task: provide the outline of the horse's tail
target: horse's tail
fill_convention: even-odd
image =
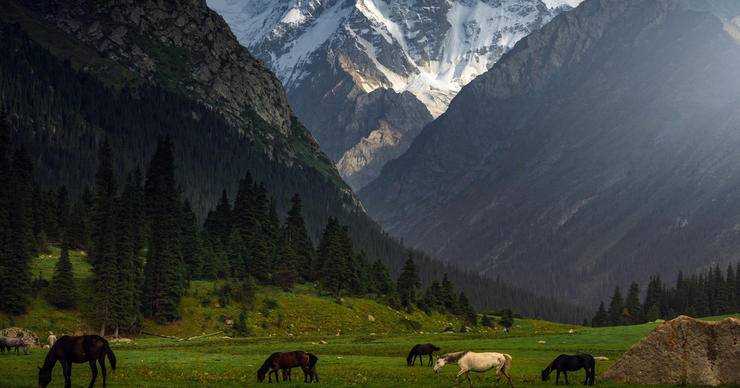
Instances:
[[[106,350],[106,354],[112,369],[115,370],[116,368],[116,357],[114,353],[110,347],[107,341],[105,342]]]
[[[502,369],[502,371],[508,372],[509,371],[510,371],[512,364],[512,357],[508,354],[503,354],[503,355],[505,359],[504,365]]]

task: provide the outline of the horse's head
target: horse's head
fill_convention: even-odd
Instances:
[[[541,371],[541,377],[542,381],[546,381],[549,380],[551,370],[549,366]]]
[[[257,371],[257,378],[260,383],[264,381],[266,374],[267,370],[262,368]]]
[[[445,366],[447,362],[446,357],[442,356],[443,357],[438,357],[435,363],[434,368],[434,372],[437,373],[438,373],[439,369],[440,369]]]
[[[38,367],[39,371],[39,386],[40,388],[44,388],[48,386],[52,379],[52,374],[50,369],[46,369],[44,368]]]

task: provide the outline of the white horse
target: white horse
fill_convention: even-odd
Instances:
[[[479,372],[485,372],[495,368],[496,375],[495,386],[497,386],[500,379],[500,373],[506,377],[511,387],[513,388],[510,372],[512,357],[506,354],[492,352],[488,353],[478,353],[466,351],[444,354],[437,359],[434,369],[435,373],[447,364],[456,364],[461,368],[455,378],[458,378],[465,373],[470,386],[472,387],[472,383],[469,373],[470,371]]]

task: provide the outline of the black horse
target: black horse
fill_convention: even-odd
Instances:
[[[52,371],[57,361],[59,361],[63,369],[63,373],[65,380],[65,388],[71,387],[71,375],[72,363],[80,363],[89,362],[92,373],[92,378],[88,387],[93,387],[98,373],[96,362],[100,363],[103,379],[103,387],[106,387],[106,376],[107,372],[105,364],[105,357],[107,356],[111,367],[114,371],[116,367],[116,358],[109,346],[108,341],[101,337],[96,335],[86,335],[84,336],[64,336],[58,339],[56,343],[50,349],[45,359],[43,366],[39,368],[39,386],[43,388],[48,386],[52,379]]]
[[[429,357],[428,366],[432,366],[433,361],[432,356],[435,351],[439,351],[440,348],[430,343],[424,344],[417,344],[412,348],[407,357],[407,365],[412,367],[415,363],[417,355],[419,357],[420,365],[423,366],[423,355],[428,355]]]
[[[546,368],[541,373],[542,381],[547,381],[552,370],[557,370],[556,381],[556,385],[559,384],[559,376],[562,371],[564,374],[566,386],[569,384],[567,374],[568,371],[576,371],[582,368],[586,371],[586,378],[583,384],[586,385],[595,385],[595,361],[593,356],[587,354],[571,355],[567,355],[561,354]]]

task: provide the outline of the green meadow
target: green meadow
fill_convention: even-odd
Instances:
[[[587,328],[536,320],[518,319],[509,335],[498,329],[479,327],[465,333],[459,333],[461,324],[452,316],[436,314],[429,316],[419,311],[408,315],[368,299],[348,298],[338,301],[323,295],[313,287],[304,285],[289,293],[271,288],[260,288],[248,318],[251,336],[239,339],[222,332],[225,320],[235,318],[239,310],[236,306],[220,304],[211,291],[219,284],[210,282],[193,282],[181,308],[183,320],[164,326],[146,321],[145,332],[174,337],[139,336],[129,343],[111,343],[118,361],[117,370],[109,373],[108,387],[172,387],[208,385],[250,387],[256,386],[256,370],[268,355],[275,351],[306,350],[319,356],[317,370],[323,386],[338,387],[352,385],[379,387],[419,386],[430,387],[468,386],[465,380],[456,381],[457,365],[448,365],[436,375],[430,367],[406,367],[405,356],[415,343],[432,342],[447,352],[464,350],[506,352],[513,356],[512,374],[515,386],[554,385],[554,378],[548,382],[539,382],[539,371],[560,353],[585,353],[608,357],[608,361],[597,362],[597,385],[602,386],[618,386],[599,378],[628,348],[654,329],[655,324],[604,328]],[[39,290],[28,313],[19,317],[0,316],[2,328],[13,325],[33,329],[44,341],[48,330],[58,335],[77,332],[93,332],[94,309],[90,300],[80,295],[80,307],[71,311],[56,310],[48,305]],[[42,363],[47,350],[35,347],[29,355],[0,354],[0,387],[37,387],[37,366]],[[89,287],[89,269],[81,252],[73,252],[72,257],[78,289],[81,293]],[[50,255],[43,255],[34,262],[34,276],[49,279],[58,252],[53,249]],[[73,387],[87,386],[91,376],[87,363],[73,366]],[[492,386],[494,373],[471,374],[474,386]],[[51,387],[63,387],[61,368],[57,365]],[[570,377],[570,385],[579,385],[586,375],[581,370]],[[302,384],[303,376],[298,368],[293,373],[293,385]],[[204,334],[212,336],[189,339]],[[455,332],[444,332],[451,327]]]

